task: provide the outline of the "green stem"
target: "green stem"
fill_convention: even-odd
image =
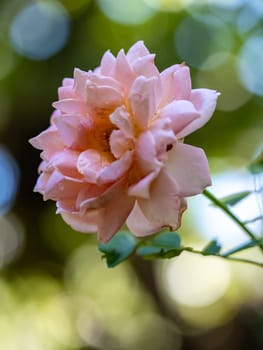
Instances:
[[[213,256],[222,258],[228,260],[232,261],[237,262],[247,263],[258,267],[263,267],[263,263],[244,258],[240,258],[227,256],[218,254],[214,255],[205,255],[208,256]],[[202,255],[204,256],[203,252],[198,250],[190,249],[192,250],[185,249],[185,250],[195,254]]]
[[[253,241],[253,240],[246,243],[240,245],[236,247],[231,249],[225,253],[221,255],[226,256],[232,255],[236,253],[247,249],[250,248],[260,245],[262,243],[262,239],[258,239]]]
[[[229,208],[210,192],[204,189],[203,194],[206,197],[218,207],[222,210],[239,226],[252,240],[256,240],[257,239],[255,235],[247,228],[243,222],[238,219],[235,215]],[[260,249],[263,251],[263,245],[261,244],[259,244]]]

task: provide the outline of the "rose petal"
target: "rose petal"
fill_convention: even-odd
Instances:
[[[127,111],[124,105],[120,107],[116,108],[114,112],[109,117],[111,122],[115,125],[124,133],[126,137],[131,138],[133,138],[134,133],[134,129],[130,114]]]
[[[196,110],[191,102],[184,100],[175,100],[169,104],[164,107],[160,112],[160,119],[165,118],[163,119],[169,118],[171,121],[172,128],[174,133],[176,134],[178,138],[182,138],[183,131],[186,126],[194,120],[198,118],[199,118],[199,114]]]
[[[109,50],[107,51],[106,51],[102,58],[100,68],[100,73],[106,76],[113,76],[114,74],[116,62],[116,59]]]
[[[99,184],[103,184],[110,183],[116,181],[128,171],[131,166],[133,159],[133,152],[131,151],[126,151],[121,158],[114,161],[107,166],[100,170],[98,174],[97,175],[97,183]]]
[[[156,107],[156,96],[157,78],[153,77],[154,78],[146,78],[140,75],[134,82],[132,86],[130,91],[129,100],[132,111],[133,116],[136,123],[140,129],[145,129],[148,125],[151,120],[154,116],[155,111]]]
[[[128,190],[128,195],[131,196],[143,198],[148,199],[150,198],[150,187],[152,183],[153,180],[158,176],[159,170],[159,169],[156,171],[154,171],[147,175],[141,179],[136,183],[135,184],[130,186]]]
[[[142,76],[148,77],[152,77],[156,76],[157,77],[159,76],[159,72],[157,68],[154,63],[154,61],[155,55],[151,54],[146,56],[137,58],[132,65],[135,72],[137,76],[144,75]]]
[[[77,164],[77,168],[79,172],[85,176],[85,178],[88,182],[96,184],[97,180],[98,174],[101,170],[109,165],[109,161],[107,157],[105,155],[98,151],[93,149],[89,149],[79,154]]]
[[[177,143],[175,147],[168,152],[168,159],[165,165],[165,167],[170,176],[175,180],[179,188],[179,192],[180,196],[189,196],[198,194],[202,192],[207,186],[211,185],[211,181],[207,159],[203,150],[200,148],[185,144],[181,143]]]
[[[165,171],[161,171],[158,176],[153,182],[151,188],[150,195],[150,199],[138,199],[138,204],[143,213],[147,219],[155,225],[163,227],[168,227],[173,230],[175,230],[179,227],[181,220],[181,216],[186,207],[185,202],[179,195],[179,191],[178,186],[172,177]]]
[[[169,103],[174,100],[178,100],[182,99],[185,100],[189,100],[191,93],[191,81],[189,69],[186,65],[175,65],[165,70],[160,74],[162,82],[163,96],[161,104],[163,106]]]
[[[171,122],[170,119],[166,118],[161,118],[156,120],[154,124],[151,126],[150,130],[153,136],[155,142],[155,146],[158,159],[158,160],[162,160],[166,159],[167,155],[167,147],[172,146],[176,141],[176,136],[175,136],[171,126]]]
[[[97,228],[98,214],[98,210],[90,210],[83,214],[77,213],[61,212],[61,215],[65,222],[75,230],[79,232],[86,233],[93,233],[97,231],[98,227]]]
[[[89,76],[89,73],[81,70],[77,68],[75,68],[74,71],[74,89],[76,93],[77,96],[84,100],[86,96],[85,90],[87,81]]]
[[[84,102],[78,99],[68,98],[70,99],[61,100],[57,101],[52,104],[53,107],[59,110],[63,113],[68,114],[85,114],[87,110],[87,108]]]
[[[215,90],[203,89],[196,89],[192,90],[191,97],[191,101],[199,114],[200,114],[200,117],[195,119],[180,132],[177,137],[182,138],[190,134],[194,131],[200,128],[205,124],[206,124],[211,117],[216,107],[217,99],[219,95]]]
[[[132,46],[131,46],[126,55],[129,62],[132,63],[137,59],[144,56],[149,55],[149,51],[148,50],[145,46],[143,41],[138,41]]]
[[[135,79],[135,75],[127,59],[123,50],[121,50],[118,54],[116,59],[116,63],[115,68],[114,77],[121,83],[126,95],[128,92],[131,86],[134,79]]]
[[[126,223],[129,229],[134,235],[138,237],[142,237],[150,235],[159,231],[163,228],[161,226],[152,222],[151,222],[146,218],[136,202],[132,210],[132,211],[128,217]]]
[[[91,112],[95,112],[97,116],[101,116],[105,115],[108,116],[109,112],[111,112],[113,108],[123,103],[123,99],[121,94],[115,89],[111,87],[97,85],[88,80],[87,84],[86,89],[87,94],[86,99],[88,110]]]
[[[110,146],[111,152],[114,156],[116,158],[120,158],[125,152],[133,149],[134,147],[132,139],[126,137],[126,135],[120,130],[113,130],[113,131],[110,136]]]
[[[136,167],[140,172],[142,176],[148,175],[151,172],[161,168],[162,164],[157,158],[156,146],[154,138],[151,132],[149,131],[145,131],[144,133],[140,134],[140,135],[137,140],[135,151],[136,153],[135,157],[136,163]]]

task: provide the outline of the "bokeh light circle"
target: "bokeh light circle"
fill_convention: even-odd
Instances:
[[[218,100],[217,107],[218,110],[227,111],[231,111],[235,110],[239,108],[243,105],[251,98],[251,94],[244,88],[240,81],[238,73],[236,67],[236,57],[228,53],[223,52],[219,52],[210,56],[203,64],[201,68],[197,74],[197,85],[202,86],[219,91],[221,94]]]
[[[12,206],[15,197],[17,192],[19,181],[19,170],[17,165],[14,159],[10,153],[4,148],[0,148],[0,205],[0,214],[4,214],[8,212]]]
[[[145,4],[143,0],[101,0],[97,0],[98,5],[101,11],[109,18],[113,21],[121,24],[130,25],[136,25],[141,24],[148,20],[154,15],[156,11],[150,7]]]
[[[238,69],[240,76],[241,81],[248,90],[256,95],[263,96],[263,61],[262,57],[263,49],[263,31],[260,31],[250,36],[244,44],[240,51],[239,56]]]
[[[10,37],[12,45],[18,53],[28,58],[36,60],[43,60],[49,58],[63,48],[67,41],[69,34],[70,23],[68,14],[64,7],[59,2],[51,1],[46,2],[41,2],[30,4],[21,10],[14,18],[10,28]]]
[[[189,6],[196,1],[194,0],[144,0],[146,4],[159,11],[176,12],[180,11],[185,8]],[[203,3],[206,0],[199,0],[199,2]]]
[[[206,307],[216,302],[226,293],[231,281],[231,273],[228,264],[224,261],[217,258],[211,258],[205,259],[201,256],[199,256],[189,253],[188,254],[184,253],[180,258],[174,259],[167,262],[163,268],[164,280],[165,286],[170,297],[178,303],[190,307]]]
[[[193,17],[186,17],[179,25],[176,30],[174,38],[176,50],[177,54],[189,65],[193,67],[200,68],[207,57],[216,52],[221,51],[229,52],[232,48],[233,44],[233,35],[225,22],[216,17],[206,14],[208,15],[196,15]]]

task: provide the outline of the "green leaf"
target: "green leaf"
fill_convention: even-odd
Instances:
[[[219,199],[221,200],[220,201],[224,203],[225,205],[234,206],[237,204],[249,195],[251,194],[251,191],[243,191],[241,192],[235,193],[224,197]]]
[[[162,259],[171,258],[177,256],[181,254],[183,250],[183,248],[179,249],[173,249],[158,247],[157,246],[145,245],[146,246],[142,246],[137,249],[137,254],[147,259],[162,258]]]
[[[177,234],[178,233],[165,231],[155,236],[151,242],[151,244],[162,247],[167,248],[171,248],[176,249],[180,248],[181,241],[180,236]]]
[[[203,255],[216,255],[220,252],[221,248],[221,246],[216,240],[212,240],[203,250],[203,252],[202,250]]]
[[[111,268],[117,265],[128,258],[132,254],[136,248],[137,244],[137,240],[133,235],[126,231],[121,231],[115,235],[109,242],[105,244],[101,243],[98,245],[98,249],[103,253],[104,253],[103,258],[105,258],[108,267]]]

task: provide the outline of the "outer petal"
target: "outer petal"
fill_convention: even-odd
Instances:
[[[147,128],[149,123],[154,116],[155,111],[156,107],[156,92],[157,78],[150,78],[148,79],[140,75],[134,82],[132,86],[130,91],[129,100],[133,115],[135,121],[139,128],[143,129]]]
[[[52,174],[46,173],[41,174],[39,178],[35,187],[34,191],[42,193],[44,197],[44,200],[51,199],[56,200],[63,199],[76,198],[79,192],[83,186],[83,184],[80,180],[61,175],[63,174],[56,170],[51,173]]]
[[[132,63],[137,59],[144,56],[149,55],[149,52],[145,45],[143,41],[138,41],[128,50],[127,54],[127,58],[130,63]]]
[[[175,180],[179,187],[179,196],[189,196],[198,194],[202,192],[207,186],[211,185],[211,181],[207,159],[203,150],[199,148],[189,145],[181,143],[178,143],[175,147],[168,152],[168,159],[165,165],[165,167],[170,176]]]
[[[76,95],[80,97],[84,100],[86,95],[86,84],[89,74],[88,72],[80,70],[81,69],[75,68],[74,71],[74,89],[76,93]]]
[[[215,109],[216,105],[217,99],[219,95],[215,90],[203,89],[196,89],[192,90],[191,97],[191,101],[200,115],[200,117],[193,120],[193,122],[188,125],[178,134],[178,138],[182,138],[190,134],[194,131],[202,127],[211,117]]]
[[[129,229],[134,235],[138,237],[142,237],[150,235],[155,233],[161,230],[162,226],[151,222],[146,218],[140,208],[136,202],[126,222],[127,225]]]
[[[178,138],[181,138],[183,133],[184,128],[188,126],[192,121],[199,117],[199,114],[191,102],[184,100],[175,100],[169,104],[164,107],[160,112],[160,118],[168,118],[171,122],[172,129],[175,134],[176,134]]]
[[[126,93],[128,92],[131,86],[134,79],[135,79],[135,75],[125,55],[123,50],[121,50],[118,54],[116,60],[116,62],[114,76],[122,85],[122,86]]]
[[[116,59],[109,50],[103,55],[101,62],[100,69],[100,73],[107,76],[113,76],[114,74],[116,62]]]
[[[157,170],[150,173],[144,177],[135,184],[130,186],[128,190],[128,195],[131,196],[148,199],[150,198],[150,187],[152,183],[153,180],[158,176],[159,170],[158,168]]]
[[[29,142],[36,148],[42,150],[44,150],[42,154],[43,159],[48,160],[49,160],[51,156],[55,153],[60,150],[63,150],[64,146],[63,142],[60,136],[56,127],[52,125],[47,129],[35,137],[30,139]]]
[[[81,174],[77,171],[77,167],[76,167],[79,154],[79,152],[69,149],[65,149],[62,151],[60,151],[55,154],[50,160],[49,164],[47,165],[46,169],[47,171],[49,167],[54,169],[54,168],[58,169],[61,174],[65,176],[72,177],[80,178]]]
[[[155,54],[151,54],[149,55],[137,58],[132,65],[135,72],[137,76],[144,75],[142,76],[148,77],[159,76],[159,72],[157,68],[154,63]]]
[[[186,65],[175,65],[170,67],[162,72],[161,75],[162,82],[163,96],[161,103],[162,106],[167,104],[174,100],[174,99],[179,100],[183,99],[188,100],[190,99],[191,91],[191,79],[189,69]]]
[[[85,213],[77,213],[61,212],[61,215],[65,222],[70,225],[73,229],[79,232],[86,233],[93,233],[97,231],[98,211],[99,210],[90,210]]]
[[[173,178],[169,174],[164,171],[161,171],[158,177],[154,181],[151,188],[149,200],[145,199],[138,199],[138,204],[143,213],[147,219],[155,225],[163,227],[169,226],[168,227],[173,230],[177,229],[180,225],[181,220],[181,216],[186,207],[184,199],[179,196],[179,191],[178,186]]]
[[[134,205],[135,200],[131,197],[128,197],[123,191],[119,196],[111,201],[110,205],[103,209],[99,210],[98,231],[98,239],[103,242],[108,242],[121,228],[124,224]]]
[[[57,101],[52,104],[54,108],[58,109],[59,110],[63,113],[68,114],[84,114],[87,112],[87,108],[84,102],[78,99],[70,98],[69,99],[61,100]]]

